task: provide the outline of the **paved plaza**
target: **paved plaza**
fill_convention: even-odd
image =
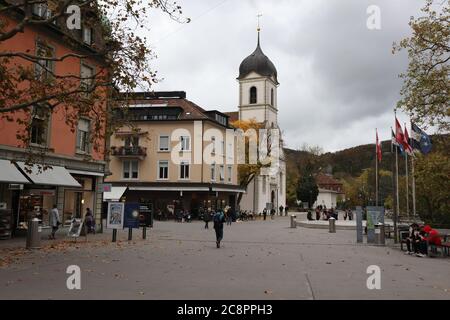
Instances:
[[[48,240],[43,244],[43,249],[31,253],[19,248],[8,251],[6,242],[0,242],[0,255],[16,255],[14,260],[0,268],[0,299],[203,299],[410,299],[450,299],[450,258],[419,258],[406,255],[395,247],[379,247],[355,244],[355,230],[339,230],[333,235],[325,229],[296,228],[290,230],[288,217],[278,217],[274,220],[240,222],[224,228],[224,242],[220,249],[216,249],[213,229],[205,230],[202,222],[197,221],[190,223],[157,222],[144,241],[140,231],[135,231],[133,241],[127,242],[127,231],[120,231],[117,243],[111,243],[111,233],[90,236],[87,243],[81,240],[77,243],[55,242],[51,249]],[[81,290],[68,290],[66,286],[66,268],[70,265],[78,265],[81,269]],[[376,265],[381,268],[381,290],[368,290],[366,283],[368,277],[367,266]]]

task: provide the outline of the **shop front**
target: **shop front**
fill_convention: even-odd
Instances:
[[[202,210],[205,211],[209,209],[215,211],[219,209],[223,209],[228,206],[236,209],[236,204],[237,194],[244,191],[234,188],[216,188],[208,185],[194,187],[178,186],[149,186],[145,187],[139,186],[128,186],[127,190],[121,198],[122,201],[130,202],[151,203],[153,207],[155,218],[160,220],[169,219],[173,219],[181,210],[190,212],[194,218],[198,218]]]

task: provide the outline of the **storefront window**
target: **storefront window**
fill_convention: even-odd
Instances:
[[[23,194],[20,198],[19,205],[18,228],[25,228],[29,220],[35,217],[41,220],[41,224],[44,226],[50,226],[50,213],[53,206],[56,202],[56,193],[54,189],[31,189],[29,190],[24,190]]]
[[[95,191],[94,183],[92,178],[78,177],[74,178],[82,185],[82,189],[65,190],[64,207],[62,216],[62,220],[64,224],[70,224],[70,220],[73,218],[84,218],[85,213],[88,207],[95,215],[94,208],[94,189]]]

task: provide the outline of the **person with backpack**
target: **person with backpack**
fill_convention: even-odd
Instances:
[[[220,248],[220,243],[223,238],[223,225],[225,221],[225,216],[222,210],[220,208],[215,214],[213,218],[215,232],[216,234],[216,242],[217,248]]]

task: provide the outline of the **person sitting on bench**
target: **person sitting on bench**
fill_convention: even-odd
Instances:
[[[407,249],[406,254],[410,255],[419,253],[419,249],[418,244],[420,241],[418,234],[419,234],[419,225],[416,223],[414,223],[410,225],[408,237],[406,239],[406,243]]]

